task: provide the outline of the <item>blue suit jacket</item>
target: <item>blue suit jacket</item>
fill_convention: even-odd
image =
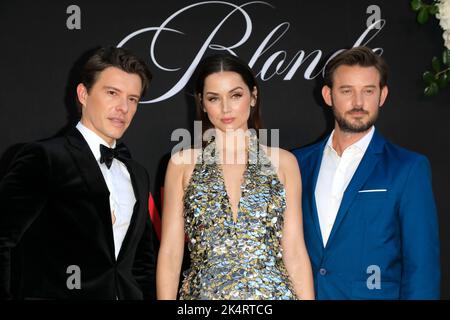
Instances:
[[[316,144],[293,151],[298,160],[302,175],[302,200],[305,240],[312,263],[316,295],[317,299],[438,299],[440,295],[440,267],[438,227],[436,209],[432,191],[430,167],[426,157],[399,147],[387,141],[375,131],[367,150],[345,192],[327,244],[324,249],[315,200],[315,189],[324,149],[328,138]]]

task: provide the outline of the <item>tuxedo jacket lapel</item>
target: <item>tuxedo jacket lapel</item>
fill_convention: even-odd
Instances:
[[[68,142],[67,147],[69,151],[72,155],[81,175],[86,183],[88,190],[91,195],[104,228],[105,233],[108,241],[109,250],[113,258],[115,256],[114,249],[114,240],[112,228],[111,211],[109,199],[110,194],[102,173],[94,156],[87,143],[79,131],[74,127],[66,136]]]
[[[375,132],[374,135],[357,169],[344,193],[331,233],[326,247],[328,248],[332,243],[334,237],[347,213],[350,206],[353,202],[358,192],[367,180],[378,162],[384,146],[385,140]]]
[[[118,256],[118,260],[127,252],[127,248],[131,241],[131,237],[135,235],[134,231],[137,219],[142,206],[146,204],[142,203],[147,199],[146,190],[143,178],[137,171],[137,167],[132,159],[124,162],[129,172],[131,181],[136,201],[133,211],[132,217]]]

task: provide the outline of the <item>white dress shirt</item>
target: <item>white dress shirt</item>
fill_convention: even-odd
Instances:
[[[114,158],[110,168],[108,169],[105,163],[100,163],[101,154],[100,149],[100,144],[110,147],[104,140],[91,130],[79,122],[76,127],[81,133],[88,144],[101,170],[110,194],[109,198],[111,213],[111,218],[115,217],[115,222],[111,221],[113,230],[115,253],[117,259],[121,247],[129,226],[134,209],[136,200],[129,172],[124,163]],[[112,149],[116,144],[115,140]]]
[[[372,126],[370,131],[358,141],[345,149],[340,157],[334,149],[332,144],[334,133],[334,129],[330,136],[324,149],[323,156],[316,186],[315,193],[315,197],[323,243],[325,248],[331,232],[345,191],[364,155],[373,136],[375,128]]]

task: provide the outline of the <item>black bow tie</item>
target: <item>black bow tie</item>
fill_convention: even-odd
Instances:
[[[101,156],[100,159],[100,163],[105,163],[108,169],[110,168],[113,160],[115,158],[122,161],[123,162],[131,158],[130,152],[129,151],[127,147],[122,143],[118,145],[117,144],[116,148],[109,148],[101,144],[100,147]]]

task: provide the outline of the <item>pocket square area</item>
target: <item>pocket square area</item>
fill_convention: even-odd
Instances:
[[[387,192],[387,189],[366,189],[368,190],[363,190],[357,191],[360,193],[365,193],[380,192]]]

